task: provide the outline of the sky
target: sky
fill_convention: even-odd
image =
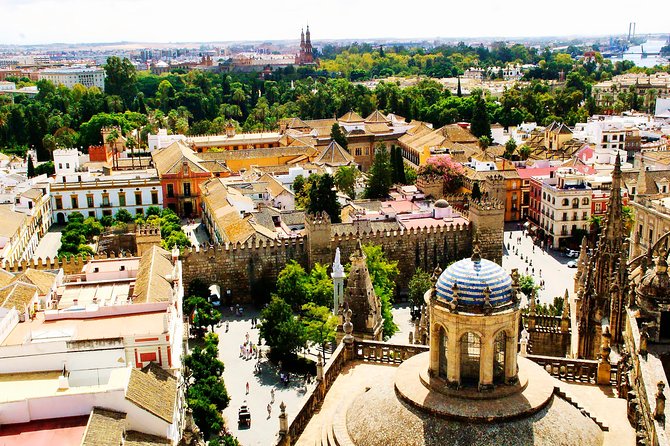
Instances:
[[[313,39],[342,39],[401,38],[512,37],[625,34],[628,30],[628,22],[636,21],[638,33],[670,32],[666,14],[670,11],[667,0],[646,0],[642,9],[621,0],[563,0],[559,1],[517,0],[509,2],[502,0],[417,0],[338,0],[325,2],[320,0],[7,0],[0,0],[0,44],[87,43],[130,41],[135,42],[195,42],[298,39],[301,26],[309,24]]]

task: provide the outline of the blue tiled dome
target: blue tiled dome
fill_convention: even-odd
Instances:
[[[511,284],[512,280],[508,273],[497,264],[485,259],[474,261],[469,258],[456,262],[447,268],[441,275],[436,285],[436,292],[437,298],[450,302],[453,300],[453,287],[456,282],[458,289],[458,306],[473,307],[483,307],[485,302],[485,296],[484,292],[487,286],[490,290],[490,303],[493,308],[505,306],[513,301]]]

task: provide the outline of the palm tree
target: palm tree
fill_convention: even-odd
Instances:
[[[118,154],[117,150],[116,143],[120,136],[119,131],[115,128],[109,132],[106,138],[105,142],[110,145],[113,152],[113,158],[115,166],[118,170]]]
[[[134,150],[137,146],[137,142],[133,136],[128,136],[126,141],[126,145],[131,151],[131,163],[134,170],[134,158],[135,160],[134,154]],[[141,166],[141,161],[140,163],[140,168]]]

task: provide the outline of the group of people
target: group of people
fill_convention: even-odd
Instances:
[[[253,343],[250,339],[248,331],[245,336],[245,342],[240,345],[240,357],[246,359],[244,360],[249,360],[253,358],[259,358],[260,352],[258,345]]]

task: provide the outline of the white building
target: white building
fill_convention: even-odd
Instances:
[[[57,85],[63,85],[71,89],[75,84],[80,84],[86,87],[97,87],[104,92],[105,70],[98,67],[71,67],[69,68],[49,69],[41,71],[38,73],[39,80],[48,80]]]
[[[549,175],[540,177],[541,185],[540,226],[551,239],[553,247],[557,248],[562,245],[564,240],[572,236],[576,230],[588,230],[588,221],[591,216],[591,208],[592,190],[587,184],[587,176],[571,168],[561,168]]]
[[[155,169],[114,172],[106,175],[101,173],[85,171],[80,166],[79,153],[74,149],[54,150],[54,161],[56,173],[55,181],[51,188],[51,207],[53,211],[52,222],[60,224],[66,223],[68,215],[73,212],[79,212],[86,217],[94,217],[99,219],[106,215],[113,216],[121,209],[125,209],[133,215],[140,214],[145,214],[147,209],[152,206],[162,206],[163,202],[162,190],[159,178]]]
[[[145,252],[141,258],[135,257],[92,261],[85,265],[81,273],[66,277],[57,290],[58,308],[37,311],[33,320],[22,321],[16,307],[23,307],[23,299],[30,304],[35,298],[29,292],[14,296],[9,305],[0,305],[0,368],[6,376],[0,382],[0,425],[7,425],[87,415],[99,407],[125,414],[127,429],[167,438],[174,444],[179,440],[183,419],[183,389],[181,371],[181,358],[184,346],[184,325],[181,311],[183,294],[179,256],[155,246]],[[80,444],[103,444],[102,440],[91,440]],[[125,444],[121,439],[114,439],[114,444]]]
[[[186,141],[186,136],[179,134],[168,135],[167,129],[159,129],[157,135],[149,134],[148,137],[148,145],[149,151],[153,151],[157,149],[162,149],[177,141]]]

